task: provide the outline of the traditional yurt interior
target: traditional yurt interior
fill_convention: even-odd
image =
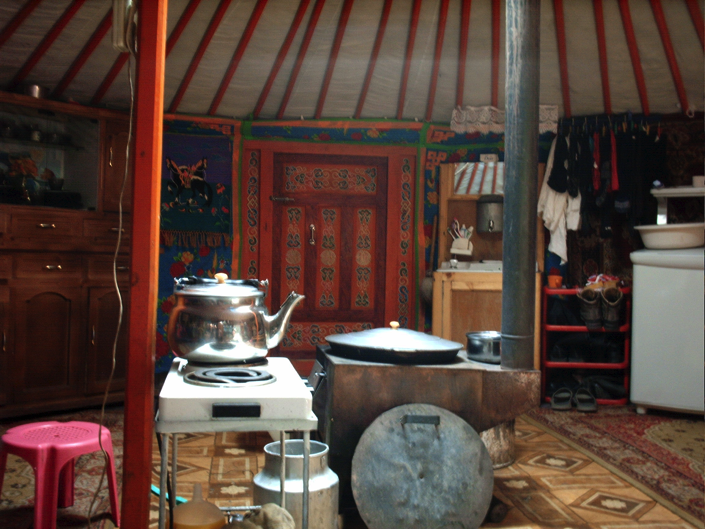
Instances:
[[[83,527],[86,508],[100,528],[164,527],[195,505],[214,507],[216,523],[175,527],[369,528],[410,527],[703,527],[703,324],[705,33],[701,0],[8,0],[0,4],[0,467],[0,527]],[[31,463],[53,445],[55,458],[70,446],[60,464]],[[88,435],[95,423],[109,434]]]

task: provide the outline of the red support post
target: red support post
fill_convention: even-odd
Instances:
[[[154,415],[154,357],[155,353],[159,251],[159,216],[160,206],[166,28],[168,0],[154,0],[140,4],[138,31],[138,48],[134,113],[134,142],[130,159],[133,177],[131,252],[130,273],[130,319],[128,329],[127,378],[125,393],[125,438],[123,462],[122,506],[122,526],[128,528],[143,528],[149,526],[152,472],[152,450]]]

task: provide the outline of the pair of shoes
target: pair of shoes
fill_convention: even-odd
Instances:
[[[578,292],[577,296],[580,302],[580,315],[589,330],[599,330],[604,326],[605,330],[610,331],[619,331],[621,319],[621,310],[624,300],[624,296],[621,290],[615,286],[598,291],[594,289],[584,289]]]
[[[572,405],[573,395],[572,391],[566,387],[563,387],[554,392],[551,398],[551,407],[553,410],[562,411],[570,410]]]

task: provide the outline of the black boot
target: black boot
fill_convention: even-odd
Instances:
[[[600,330],[602,327],[602,319],[600,301],[598,292],[593,289],[585,289],[578,292],[577,296],[580,301],[580,315],[588,329],[589,330]]]
[[[602,291],[602,314],[605,330],[610,331],[619,331],[621,320],[621,310],[624,298],[623,294],[616,286]]]

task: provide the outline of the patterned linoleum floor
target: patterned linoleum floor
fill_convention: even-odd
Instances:
[[[495,470],[494,495],[510,508],[502,523],[484,523],[482,527],[495,528],[646,529],[685,529],[695,527],[592,460],[541,429],[519,418],[516,422],[515,462],[507,467]],[[204,497],[219,506],[244,506],[252,504],[252,479],[264,463],[263,446],[272,440],[267,433],[231,433],[179,435],[178,450],[177,495],[190,500],[195,483],[202,483]],[[155,441],[153,483],[159,485],[159,451]],[[158,520],[158,499],[153,496],[150,528],[156,528]],[[345,519],[344,529],[364,529],[365,525],[358,519]]]

